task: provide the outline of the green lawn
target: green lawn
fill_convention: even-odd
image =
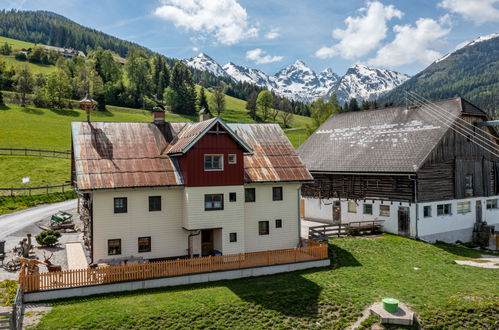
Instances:
[[[463,328],[468,329],[484,328],[495,329],[499,328],[499,291],[498,270],[461,266],[454,263],[454,259],[473,258],[479,255],[478,251],[442,245],[432,245],[386,234],[382,239],[343,238],[330,240],[330,246],[334,254],[332,267],[284,274],[221,282],[73,299],[56,302],[51,312],[43,317],[37,328],[43,329],[62,328],[68,329],[95,328],[103,329],[126,328],[221,328],[248,329],[275,328],[308,328],[343,329],[358,318],[364,308],[385,297],[394,297],[407,304],[417,312],[424,328],[435,329]]]
[[[33,47],[34,45],[34,43],[27,42],[15,39],[0,36],[0,45],[2,45],[5,43],[7,43],[12,47],[13,51],[19,50],[25,48],[23,49],[28,49]]]
[[[58,185],[66,183],[70,178],[70,159],[65,159],[41,157],[7,156],[0,156],[0,187],[12,187],[33,186]],[[21,178],[30,176],[30,184],[22,185]]]

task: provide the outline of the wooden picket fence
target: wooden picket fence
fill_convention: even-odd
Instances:
[[[187,259],[183,259],[127,265],[83,269],[58,272],[33,274],[27,275],[24,267],[20,270],[19,281],[25,292],[40,291],[64,288],[104,284],[128,281],[149,279],[200,273],[205,273],[228,270],[275,265],[305,261],[319,260],[328,258],[328,245],[311,241],[307,241],[309,246],[289,249],[229,255]]]

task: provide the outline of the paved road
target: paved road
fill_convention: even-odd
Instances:
[[[4,239],[11,234],[16,232],[41,220],[55,213],[60,210],[67,211],[77,207],[77,199],[67,201],[53,204],[47,204],[0,216],[0,240]]]

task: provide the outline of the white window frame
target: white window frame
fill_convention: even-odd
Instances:
[[[452,204],[450,203],[447,203],[443,204],[438,204],[437,207],[437,216],[448,216],[452,215]],[[443,211],[444,209],[445,211],[445,206],[448,205],[449,207],[449,213],[445,213],[439,214],[439,206],[441,206]]]
[[[203,163],[204,171],[223,171],[224,169],[224,159],[223,154],[204,154]],[[211,157],[211,163],[213,166],[213,157],[215,156],[219,156],[220,158],[220,162],[221,168],[206,168],[206,159],[207,157]]]
[[[237,164],[237,154],[228,154],[228,164]],[[233,157],[233,160],[231,160],[231,157]]]
[[[390,217],[391,213],[391,209],[390,205],[380,205],[379,214],[379,216],[388,217]],[[389,212],[385,214],[383,213],[387,211],[382,210],[382,208],[387,207],[388,207],[388,211],[386,212]]]
[[[471,203],[470,201],[467,201],[463,202],[457,202],[456,209],[457,214],[465,214],[471,212]],[[465,205],[467,205],[467,208],[464,208]]]

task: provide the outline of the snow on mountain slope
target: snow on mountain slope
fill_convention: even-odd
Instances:
[[[494,34],[484,35],[486,36],[481,36],[473,41],[468,43],[460,44],[463,46],[459,46],[453,51],[448,53],[442,57],[436,60],[434,63],[438,63],[446,59],[451,55],[457,51],[469,46],[475,45],[475,44],[499,37],[499,33],[492,33]]]
[[[227,78],[232,78],[225,71],[217,62],[207,55],[203,53],[201,53],[196,56],[189,59],[184,59],[183,61],[186,65],[201,71],[206,71],[215,75],[215,76]]]
[[[371,100],[376,98],[381,94],[398,86],[410,78],[409,76],[393,71],[382,69],[370,68],[363,65],[355,65],[347,70],[346,74],[340,79],[337,85],[330,89],[330,91],[326,95],[329,96],[334,93],[336,94],[339,102],[342,103],[347,101],[352,98],[356,98],[358,100]]]
[[[276,89],[272,82],[268,75],[258,69],[254,69],[249,67],[241,66],[235,64],[230,62],[223,66],[223,68],[227,74],[237,81],[244,82],[252,83],[262,87],[265,87],[269,89]]]

